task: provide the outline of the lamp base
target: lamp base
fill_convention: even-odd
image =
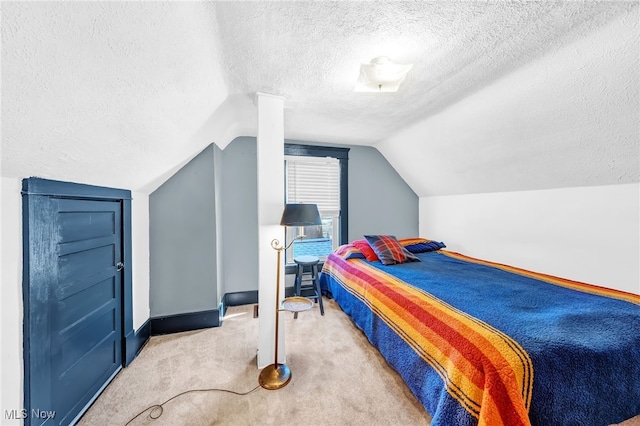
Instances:
[[[263,369],[260,373],[259,378],[259,382],[260,386],[266,389],[271,390],[279,389],[287,385],[291,379],[291,372],[288,366],[284,364],[271,364]]]

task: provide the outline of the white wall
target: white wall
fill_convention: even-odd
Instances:
[[[21,179],[1,177],[1,190],[0,194],[1,206],[1,256],[0,308],[0,354],[1,358],[0,369],[0,425],[18,424],[22,422],[12,423],[4,419],[4,410],[21,409],[23,400],[22,328],[23,320],[22,285],[22,232]],[[134,192],[132,196],[132,225],[133,327],[137,330],[149,317],[149,222],[148,195]]]
[[[0,243],[2,256],[0,290],[0,354],[1,358],[0,367],[0,425],[22,424],[19,420],[9,421],[4,419],[4,410],[22,409],[23,391],[22,344],[22,326],[23,322],[22,297],[22,240],[21,180],[2,177],[0,194],[1,208],[1,224]]]
[[[420,236],[444,241],[448,249],[467,255],[574,280],[640,294],[640,184],[616,185],[513,192],[424,197],[420,197]]]
[[[149,300],[150,276],[149,249],[149,194],[138,192],[132,192],[132,264],[132,293],[133,327],[136,331],[150,316]]]

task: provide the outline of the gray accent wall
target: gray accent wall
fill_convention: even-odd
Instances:
[[[350,148],[349,157],[348,185],[349,197],[349,241],[362,238],[364,234],[392,234],[399,238],[418,236],[418,197],[381,154],[373,147],[342,145],[293,140],[285,140],[286,143],[343,147]],[[257,206],[256,137],[240,137],[233,140],[223,151],[223,195],[222,204],[224,251],[224,287],[225,293],[258,290],[257,271],[258,254],[257,249]],[[277,255],[274,250],[274,263]]]
[[[258,290],[257,154],[256,137],[240,137],[235,139],[223,150],[214,145],[209,146],[150,195],[150,299],[151,317],[155,317],[217,309],[224,294]],[[418,236],[418,197],[380,153],[374,147],[339,145],[286,139],[286,143],[345,147],[350,148],[348,185],[349,197],[349,241],[362,238],[364,234],[393,234],[399,238]]]
[[[351,146],[349,154],[349,175],[348,180],[349,202],[349,241],[363,238],[363,234],[387,234],[394,235],[398,238],[418,237],[419,210],[418,205],[418,197],[378,150],[368,146]]]
[[[223,261],[225,266],[223,287],[226,293],[258,290],[258,249],[257,245],[258,237],[257,190],[257,145],[255,137],[240,137],[235,139],[223,150],[222,197],[222,217],[223,223],[222,232],[224,243]]]
[[[223,233],[222,207],[223,175],[223,151],[216,145],[212,143],[214,164],[213,166],[214,176],[215,210],[215,250],[216,258],[215,256],[216,274],[215,278],[216,290],[216,305],[218,307],[224,295],[223,281],[224,283],[224,262],[223,258],[224,248],[223,244],[224,240]]]
[[[194,158],[149,196],[150,256],[150,316],[155,317],[217,309],[219,302],[217,275],[216,195],[214,183],[216,179],[215,162],[216,148],[212,144]]]

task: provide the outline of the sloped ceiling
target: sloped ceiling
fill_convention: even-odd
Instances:
[[[224,102],[228,94],[218,60],[219,52],[213,5],[159,2],[2,2],[2,175],[14,177],[35,176],[137,190],[195,153],[194,136]]]
[[[484,2],[278,2],[2,2],[2,176],[23,177],[31,175],[150,191],[211,141],[223,148],[237,135],[255,135],[254,92],[261,91],[285,96],[285,137],[300,140],[376,146],[420,196],[638,182],[638,174],[638,80],[638,2],[534,2],[506,1]],[[398,93],[353,93],[360,65],[380,55],[415,65]]]

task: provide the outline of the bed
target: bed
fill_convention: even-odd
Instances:
[[[445,244],[431,250],[411,253],[417,260],[385,265],[379,261],[367,260],[357,247],[346,244],[327,257],[320,277],[321,283],[403,379],[431,416],[433,426],[446,425],[607,425],[620,422],[640,414],[640,296],[541,274],[469,257],[442,249]]]

